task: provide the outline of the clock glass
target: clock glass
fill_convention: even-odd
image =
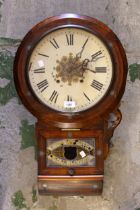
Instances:
[[[45,35],[36,45],[32,51],[29,59],[28,66],[28,78],[31,89],[40,102],[44,104],[48,107],[54,110],[62,112],[78,112],[86,110],[94,106],[105,96],[108,91],[112,81],[113,75],[113,66],[111,56],[107,47],[101,39],[92,33],[82,28],[74,27],[64,27],[52,31]]]
[[[79,138],[75,139],[47,139],[46,144],[46,155],[47,161],[46,159],[47,167],[55,166],[56,167],[60,167],[64,166],[69,167],[86,166],[90,166],[95,167],[96,163],[95,152],[95,138],[88,138],[82,139]]]

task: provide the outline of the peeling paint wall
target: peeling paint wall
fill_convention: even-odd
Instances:
[[[33,210],[110,210],[140,210],[140,53],[140,0],[85,0],[41,0],[0,0],[0,210],[18,210],[22,209]],[[62,197],[52,197],[54,196],[44,197],[38,196],[36,188],[37,163],[36,160],[36,144],[34,132],[34,124],[36,120],[23,106],[18,98],[17,94],[14,87],[12,70],[15,53],[20,41],[32,26],[49,16],[67,12],[80,13],[97,18],[110,26],[118,36],[123,44],[127,54],[129,66],[129,72],[127,80],[127,84],[125,93],[122,99],[120,108],[123,116],[123,119],[120,125],[116,130],[112,142],[112,146],[110,149],[110,153],[105,163],[105,171],[104,190],[102,196],[94,196],[82,197],[78,196]]]

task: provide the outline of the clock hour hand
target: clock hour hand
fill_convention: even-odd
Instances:
[[[92,70],[88,68],[84,69],[92,72],[95,73],[97,72],[94,70]]]
[[[91,70],[88,66],[90,62],[91,63],[92,62],[88,59],[85,59],[83,62],[82,66],[83,72],[83,73],[87,70],[92,72],[95,73],[96,73],[96,71],[92,69]]]
[[[84,60],[82,66],[83,72],[83,74],[85,70],[88,70],[94,73],[96,73],[96,71],[92,69],[91,68],[94,63],[99,59],[105,57],[102,55],[102,51],[100,50],[95,53],[91,55],[91,59],[86,59]]]
[[[82,64],[82,68],[85,70],[87,68],[88,64],[90,61],[89,59],[84,59],[84,60]]]

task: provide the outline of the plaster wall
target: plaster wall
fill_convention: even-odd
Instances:
[[[140,209],[140,52],[140,0],[134,0],[66,0],[0,0],[0,210],[13,210],[17,209],[38,210],[136,210]],[[120,108],[123,116],[122,122],[116,130],[112,139],[112,146],[108,157],[105,163],[105,169],[104,190],[102,196],[98,196],[81,197],[77,196],[63,197],[42,197],[37,195],[36,186],[37,163],[35,159],[34,124],[36,120],[19,102],[13,83],[12,68],[13,61],[16,50],[21,40],[32,26],[47,17],[59,14],[62,13],[77,13],[92,16],[102,21],[114,30],[121,41],[127,54],[129,69],[125,94],[122,99]]]

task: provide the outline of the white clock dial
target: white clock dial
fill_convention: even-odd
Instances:
[[[28,66],[28,76],[30,85],[34,93],[39,100],[46,105],[51,108],[58,111],[65,112],[79,112],[90,108],[99,102],[104,96],[107,92],[110,86],[112,80],[113,74],[113,67],[111,57],[109,52],[107,48],[103,42],[96,36],[89,32],[80,28],[68,27],[66,28],[58,29],[53,31],[49,33],[43,38],[39,41],[34,49],[31,54]]]

